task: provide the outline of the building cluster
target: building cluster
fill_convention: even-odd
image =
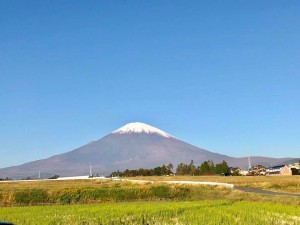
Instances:
[[[299,163],[295,163],[286,165],[281,165],[269,167],[266,167],[262,165],[256,165],[252,166],[249,170],[243,170],[238,167],[233,168],[232,166],[230,169],[231,174],[241,175],[248,176],[254,176],[273,175],[300,175],[300,162],[297,162]]]

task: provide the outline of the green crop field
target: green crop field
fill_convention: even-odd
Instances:
[[[53,181],[21,182],[0,182],[0,221],[8,221],[17,224],[163,224],[252,224],[296,224],[300,224],[300,197],[294,196],[265,195],[245,192],[228,188],[215,186],[180,184],[167,184],[158,182],[164,180],[187,180],[210,181],[233,183],[238,186],[261,187],[288,192],[299,193],[299,177],[274,177],[215,177],[141,177],[133,179],[155,180],[155,183],[146,182],[142,183],[103,180]]]
[[[300,208],[296,206],[288,206],[279,204],[246,202],[240,201],[214,200],[212,201],[154,202],[109,203],[78,205],[48,206],[14,207],[6,207],[0,208],[0,216],[2,220],[9,221],[18,224],[118,224],[206,224],[204,225],[217,224],[223,225],[230,224],[253,225],[274,224],[300,224]]]

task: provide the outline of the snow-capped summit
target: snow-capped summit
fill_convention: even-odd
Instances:
[[[5,168],[0,168],[0,177],[22,178],[31,177],[37,177],[36,171],[42,170],[43,176],[51,176],[58,174],[65,177],[76,176],[81,176],[89,174],[89,165],[93,165],[93,171],[102,174],[109,174],[113,171],[129,169],[148,168],[154,168],[170,162],[175,166],[181,163],[188,163],[193,159],[196,164],[199,164],[205,161],[212,160],[216,163],[222,162],[224,160],[230,165],[236,167],[247,167],[248,163],[248,157],[240,158],[236,158],[208,151],[192,145],[173,137],[165,132],[144,123],[130,123],[112,133],[107,135],[100,139],[70,151],[44,159],[30,162],[17,166]],[[299,161],[300,159],[284,158],[279,159],[263,157],[251,157],[252,164],[271,163],[274,165],[281,165],[290,160],[294,162]]]
[[[172,136],[165,132],[157,128],[151,126],[147,124],[138,122],[132,122],[134,123],[129,123],[122,127],[112,132],[113,133],[121,134],[140,133],[157,134],[167,138],[173,137]]]

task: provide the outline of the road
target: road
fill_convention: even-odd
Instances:
[[[289,196],[293,196],[300,197],[300,194],[292,193],[277,192],[271,191],[260,189],[245,187],[234,187],[235,190],[238,190],[246,192],[253,193],[269,195],[274,195]]]

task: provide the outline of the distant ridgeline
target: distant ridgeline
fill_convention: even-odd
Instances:
[[[231,172],[231,168],[228,165],[226,161],[224,161],[218,164],[213,164],[215,163],[211,160],[205,161],[201,164],[199,166],[195,166],[193,160],[190,160],[192,161],[188,164],[181,163],[177,165],[176,171],[175,175],[239,175],[239,173]],[[156,167],[151,169],[147,169],[141,168],[137,170],[130,170],[126,169],[124,172],[116,171],[109,175],[113,177],[118,176],[122,177],[145,176],[159,176],[174,175],[173,171],[172,173],[173,166],[172,162],[167,165],[163,165],[160,167]]]

